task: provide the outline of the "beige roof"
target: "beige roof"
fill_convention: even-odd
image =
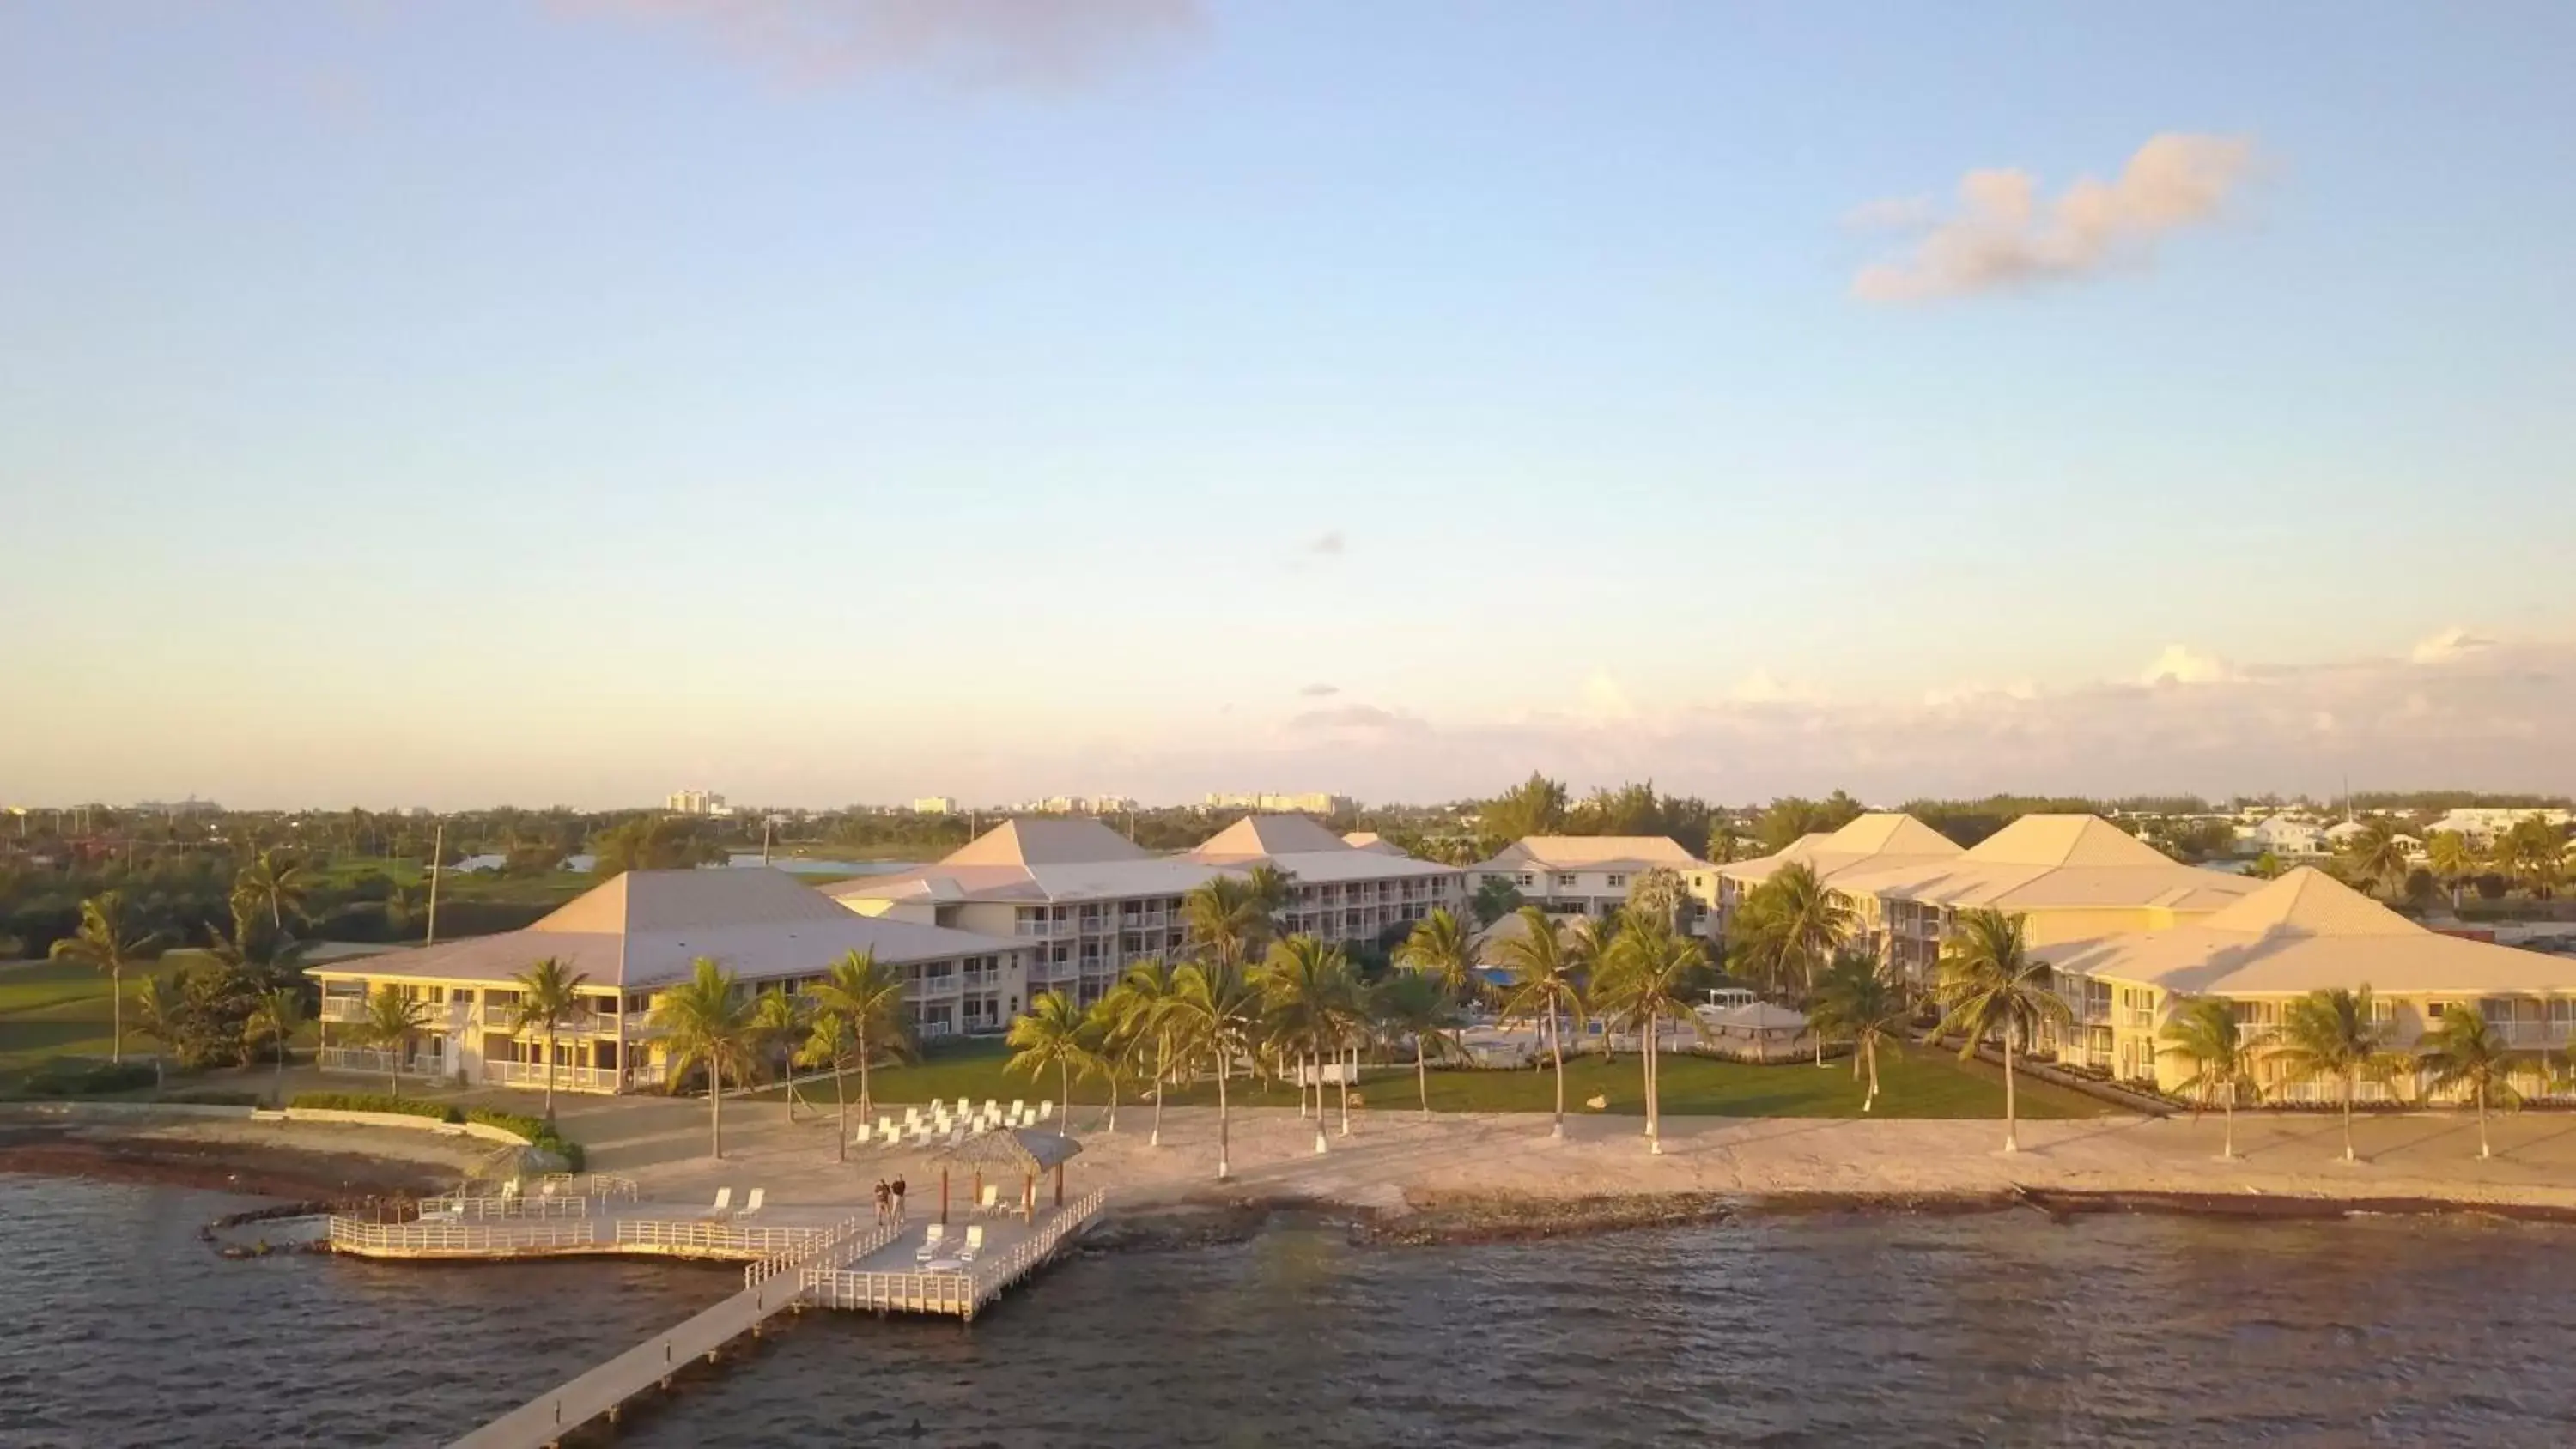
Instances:
[[[714,868],[701,870],[631,871],[598,886],[524,930],[448,942],[313,970],[317,976],[506,982],[546,956],[558,957],[596,988],[634,988],[668,984],[686,978],[698,956],[711,957],[742,978],[755,980],[816,974],[851,950],[867,950],[891,964],[1021,950],[1015,941],[914,923],[857,916],[776,869]]]
[[[1493,859],[1476,868],[1503,871],[1525,868],[1560,870],[1644,870],[1658,865],[1683,870],[1708,868],[1706,864],[1667,836],[1528,836],[1503,848]]]
[[[1342,836],[1343,842],[1354,849],[1395,856],[1404,856],[1409,854],[1384,838],[1380,833],[1372,831],[1353,831]]]
[[[1790,863],[1804,863],[1824,881],[1857,870],[1945,861],[1961,855],[1960,846],[1913,818],[1898,812],[1871,812],[1860,816],[1833,832],[1809,833],[1773,855],[1715,867],[1720,875],[1747,885],[1759,885]]]
[[[2184,994],[2278,995],[2367,985],[2382,993],[2504,994],[2576,993],[2576,959],[2474,941],[2430,931],[2312,868],[2301,867],[2190,926],[2036,947],[2032,954],[2063,970],[2149,985]]]
[[[1100,822],[1086,818],[1012,818],[943,858],[941,864],[956,866],[1030,866],[1087,862],[1146,859],[1151,854]]]
[[[1944,857],[1876,858],[1838,869],[1826,878],[1842,892],[1965,908],[2009,910],[2108,908],[2161,908],[2188,914],[2214,911],[2250,893],[2259,883],[2243,877],[2182,865],[2100,818],[2078,815],[2027,815],[1973,848]]]
[[[1193,858],[1211,861],[1253,860],[1284,855],[1341,851],[1355,848],[1321,824],[1302,815],[1248,815],[1191,851]]]

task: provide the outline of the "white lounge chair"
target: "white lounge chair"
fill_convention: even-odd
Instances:
[[[923,1243],[916,1251],[916,1263],[925,1263],[935,1256],[942,1245],[945,1237],[945,1223],[933,1222],[928,1226]]]
[[[722,1218],[728,1215],[731,1207],[733,1190],[729,1185],[718,1190],[707,1216],[714,1218]]]
[[[1052,1120],[1055,1106],[1052,1099],[1040,1101],[1035,1121],[1042,1123]]]
[[[760,1212],[765,1202],[765,1188],[756,1186],[750,1190],[744,1205],[734,1216],[736,1220],[752,1217]]]
[[[1010,1104],[1009,1111],[1014,1116],[1024,1115],[1027,1109],[1025,1101],[1020,1099],[1016,1099]]]
[[[971,1264],[979,1253],[984,1241],[984,1227],[979,1224],[967,1226],[964,1243],[956,1256],[961,1264]]]
[[[987,1183],[983,1187],[974,1209],[979,1213],[989,1215],[999,1214],[1002,1210],[1000,1205],[998,1184]]]
[[[872,1139],[872,1125],[863,1121],[852,1132],[851,1141],[852,1145],[866,1146]]]
[[[982,1105],[982,1115],[989,1116],[998,1116],[1001,1110],[998,1101],[993,1099],[987,1099]]]

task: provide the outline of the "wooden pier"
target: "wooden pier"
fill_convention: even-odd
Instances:
[[[1041,1267],[1101,1213],[1105,1194],[1097,1191],[1041,1215],[993,1214],[967,1221],[985,1231],[985,1247],[972,1262],[930,1270],[921,1266],[928,1224],[886,1226],[853,1217],[827,1228],[780,1226],[756,1231],[779,1235],[776,1250],[751,1256],[742,1291],[454,1441],[453,1449],[538,1449],[599,1418],[614,1419],[628,1401],[669,1383],[675,1372],[700,1356],[712,1361],[722,1348],[783,1312],[808,1306],[955,1317],[966,1320]],[[750,1252],[748,1234],[722,1232],[723,1224],[656,1221],[642,1205],[620,1204],[614,1216],[475,1220],[386,1225],[350,1223],[345,1250],[341,1220],[332,1223],[335,1250],[405,1258],[509,1258],[627,1252],[739,1258]]]

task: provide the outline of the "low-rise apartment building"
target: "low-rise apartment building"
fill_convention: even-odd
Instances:
[[[1270,865],[1290,881],[1280,928],[1346,942],[1375,942],[1437,908],[1463,909],[1462,875],[1456,868],[1355,846],[1303,816],[1248,816],[1188,853],[1155,856],[1094,820],[1025,818],[1006,821],[935,864],[896,874],[861,878],[825,888],[846,909],[868,916],[946,926],[1031,943],[1030,991],[1060,990],[1082,1005],[1100,998],[1135,959],[1176,955],[1187,946],[1180,902],[1190,889],[1221,874],[1248,875],[1255,866]]]
[[[558,1088],[610,1093],[663,1084],[670,1066],[651,1016],[664,990],[689,978],[699,957],[716,960],[748,990],[796,990],[819,980],[848,952],[865,951],[904,974],[916,1029],[924,1038],[1000,1029],[1025,1006],[1029,944],[903,920],[871,920],[853,914],[781,872],[762,867],[628,872],[592,889],[526,929],[313,967],[307,973],[321,989],[319,1065],[328,1070],[425,1076],[476,1084],[540,1086],[547,1076],[543,1035],[515,1030],[519,976],[549,957],[578,975],[582,1009],[558,1028],[553,1067]],[[422,1029],[396,1047],[362,1039],[369,992],[390,984],[421,1005]]]
[[[2039,944],[2032,954],[2051,965],[2075,1019],[2054,1045],[2061,1059],[2173,1091],[2193,1074],[2193,1065],[2163,1052],[2158,1033],[2180,1003],[2196,996],[2232,1001],[2243,1030],[2257,1042],[2255,1081],[2266,1101],[2334,1101],[2339,1083],[2295,1080],[2280,1057],[2275,1034],[2290,1003],[2317,990],[2371,988],[2375,1017],[2389,1028],[2393,1049],[2412,1052],[2449,1004],[2473,1005],[2514,1047],[2533,1051],[2533,1090],[2546,1052],[2563,1052],[2576,1041],[2576,959],[2455,937],[2429,930],[2312,868],[2301,867],[2198,920],[2164,929]],[[2386,1083],[2363,1083],[2360,1100],[2428,1101],[2434,1097],[2424,1072],[2407,1070]]]
[[[1637,877],[1655,868],[1672,869],[1681,879],[1688,897],[1679,926],[1696,933],[1715,906],[1716,870],[1668,837],[1531,836],[1507,845],[1491,859],[1468,868],[1469,879],[1479,885],[1498,880],[1510,884],[1524,900],[1554,915],[1614,916],[1625,904]]]

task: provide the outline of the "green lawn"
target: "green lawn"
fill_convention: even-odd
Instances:
[[[0,1068],[24,1069],[53,1056],[105,1057],[110,1056],[112,1034],[108,979],[99,973],[68,963],[41,961],[0,967]],[[140,988],[144,975],[168,973],[201,958],[202,953],[182,948],[165,953],[159,961],[127,973],[123,985],[129,1000]],[[128,1035],[127,1050],[149,1052],[149,1045]]]
[[[1670,1055],[1662,1061],[1662,1109],[1671,1114],[1749,1117],[1858,1117],[1861,1095],[1847,1062],[1759,1066]],[[1954,1053],[1909,1046],[1881,1058],[1881,1097],[1874,1115],[1903,1118],[1988,1118],[2002,1115],[2001,1071],[1981,1063],[1962,1064]],[[921,1064],[875,1070],[870,1087],[876,1099],[897,1104],[956,1098],[1035,1101],[1060,1095],[1054,1076],[1041,1083],[1002,1070],[1008,1052],[997,1043],[975,1043],[936,1052]],[[1549,1111],[1554,1103],[1554,1078],[1550,1071],[1432,1071],[1429,1080],[1430,1105],[1440,1111]],[[1568,1111],[1586,1112],[1594,1095],[1607,1098],[1609,1113],[1642,1114],[1644,1097],[1634,1056],[1607,1063],[1589,1055],[1566,1065]],[[2019,1113],[2031,1119],[2086,1118],[2113,1110],[2094,1098],[2023,1077],[2017,1083]],[[1412,1109],[1418,1100],[1410,1066],[1365,1068],[1359,1091],[1375,1109]],[[1293,1106],[1297,1093],[1281,1086],[1265,1092],[1239,1078],[1227,1093],[1233,1105]],[[1170,1096],[1171,1105],[1215,1105],[1214,1085],[1200,1084]],[[825,1080],[799,1087],[800,1096],[829,1103],[832,1084]],[[1075,1102],[1096,1105],[1104,1099],[1098,1083],[1075,1085]],[[779,1101],[780,1088],[759,1095]]]

